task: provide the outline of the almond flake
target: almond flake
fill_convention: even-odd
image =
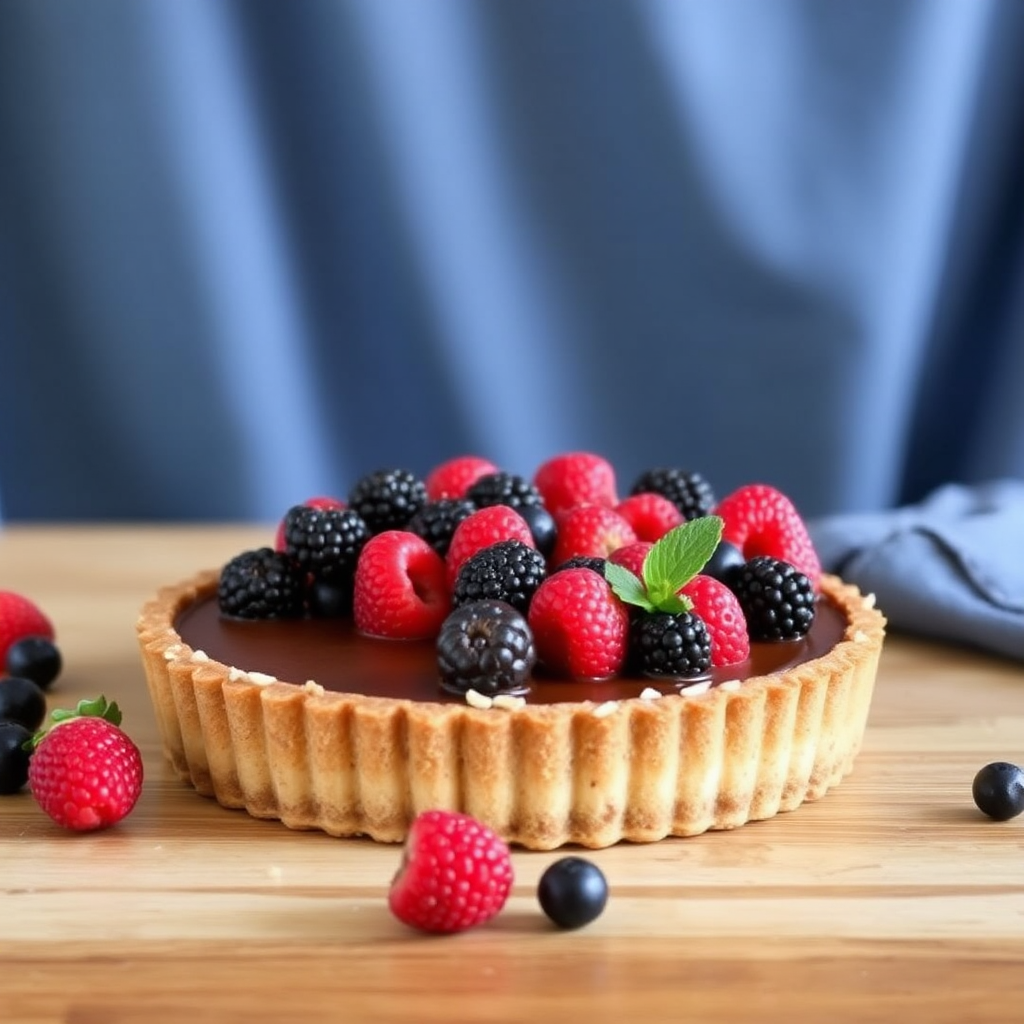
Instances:
[[[204,650],[196,650],[191,653],[190,660],[193,662],[208,662],[210,659]]]
[[[708,692],[711,686],[711,680],[706,680],[691,684],[680,689],[680,694],[684,696],[697,696]]]
[[[864,597],[863,602],[864,607],[869,609],[875,607],[876,601],[876,597],[875,593],[871,592]]]
[[[853,635],[852,640],[855,642],[862,643],[868,640],[867,634],[861,630],[857,629]]]
[[[303,688],[306,692],[318,696],[324,695],[324,687],[311,679],[304,683]]]
[[[163,653],[164,660],[171,661],[178,657],[181,649],[181,645],[175,645],[168,647]]]
[[[230,667],[228,675],[228,679],[233,682],[243,678],[246,674],[244,672],[236,667]]]
[[[265,686],[277,682],[276,676],[254,671],[246,673],[249,680],[253,683],[259,686]]]
[[[472,707],[484,710],[492,708],[493,702],[492,698],[473,689],[468,689],[465,694],[466,702]]]
[[[613,700],[609,700],[593,708],[592,713],[596,718],[604,718],[610,715],[616,711],[618,707],[618,702]]]
[[[641,700],[648,701],[658,700],[662,695],[660,691],[651,687],[646,687],[641,692],[639,696]]]
[[[498,694],[492,699],[492,707],[508,710],[516,710],[526,705],[526,698],[520,695],[504,694]]]
[[[740,680],[736,679],[732,679],[723,682],[719,684],[718,689],[724,692],[733,692],[739,690],[742,684]]]

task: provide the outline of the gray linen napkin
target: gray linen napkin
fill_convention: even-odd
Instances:
[[[866,593],[875,592],[880,608],[895,629],[973,646],[1024,661],[1024,480],[999,480],[972,486],[950,484],[937,489],[919,504],[886,512],[830,516],[808,524],[825,571],[837,573]]]

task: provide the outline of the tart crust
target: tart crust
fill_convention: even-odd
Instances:
[[[217,662],[184,644],[174,625],[181,610],[216,591],[218,571],[205,571],[182,583],[164,588],[141,609],[137,630],[147,681],[166,757],[179,777],[205,796],[259,818],[278,819],[288,827],[399,843],[416,813],[433,808],[460,810],[486,823],[511,844],[545,851],[569,844],[598,849],[621,841],[644,842],[734,828],[819,798],[851,771],[866,725],[885,629],[885,618],[858,589],[833,576],[822,576],[821,590],[847,618],[842,638],[827,654],[781,673],[750,678],[737,687],[715,687],[700,695],[620,700],[609,706],[593,702],[533,704],[510,710],[337,693],[316,685],[281,682]]]

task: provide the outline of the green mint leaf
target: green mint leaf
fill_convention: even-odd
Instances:
[[[655,606],[651,602],[648,596],[643,582],[634,573],[622,566],[608,561],[605,565],[605,577],[615,594],[626,603],[637,606],[653,612]]]
[[[678,590],[699,573],[714,552],[721,538],[723,522],[718,516],[704,516],[683,523],[666,533],[648,552],[643,565],[643,579],[649,598],[659,610],[670,611],[668,605],[675,602]]]

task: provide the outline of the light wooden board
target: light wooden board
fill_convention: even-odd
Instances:
[[[62,705],[101,691],[122,703],[126,727],[144,751],[147,775],[141,803],[119,827],[101,834],[71,835],[52,826],[26,794],[0,799],[0,1020],[97,1022],[328,1020],[504,1021],[785,1019],[791,1021],[1024,1021],[1024,819],[993,824],[975,810],[969,793],[974,772],[991,759],[1024,760],[1024,670],[1017,664],[897,636],[888,640],[866,742],[854,775],[820,802],[735,832],[589,853],[610,879],[611,898],[604,916],[584,930],[563,934],[548,926],[535,900],[536,879],[559,854],[515,852],[516,887],[506,910],[490,925],[452,938],[426,938],[404,928],[388,915],[384,894],[400,857],[398,848],[295,831],[216,806],[174,779],[164,764],[139,664],[133,628],[137,609],[155,588],[268,539],[272,528],[10,528],[0,532],[0,585],[34,597],[56,622],[66,667],[51,697]]]

